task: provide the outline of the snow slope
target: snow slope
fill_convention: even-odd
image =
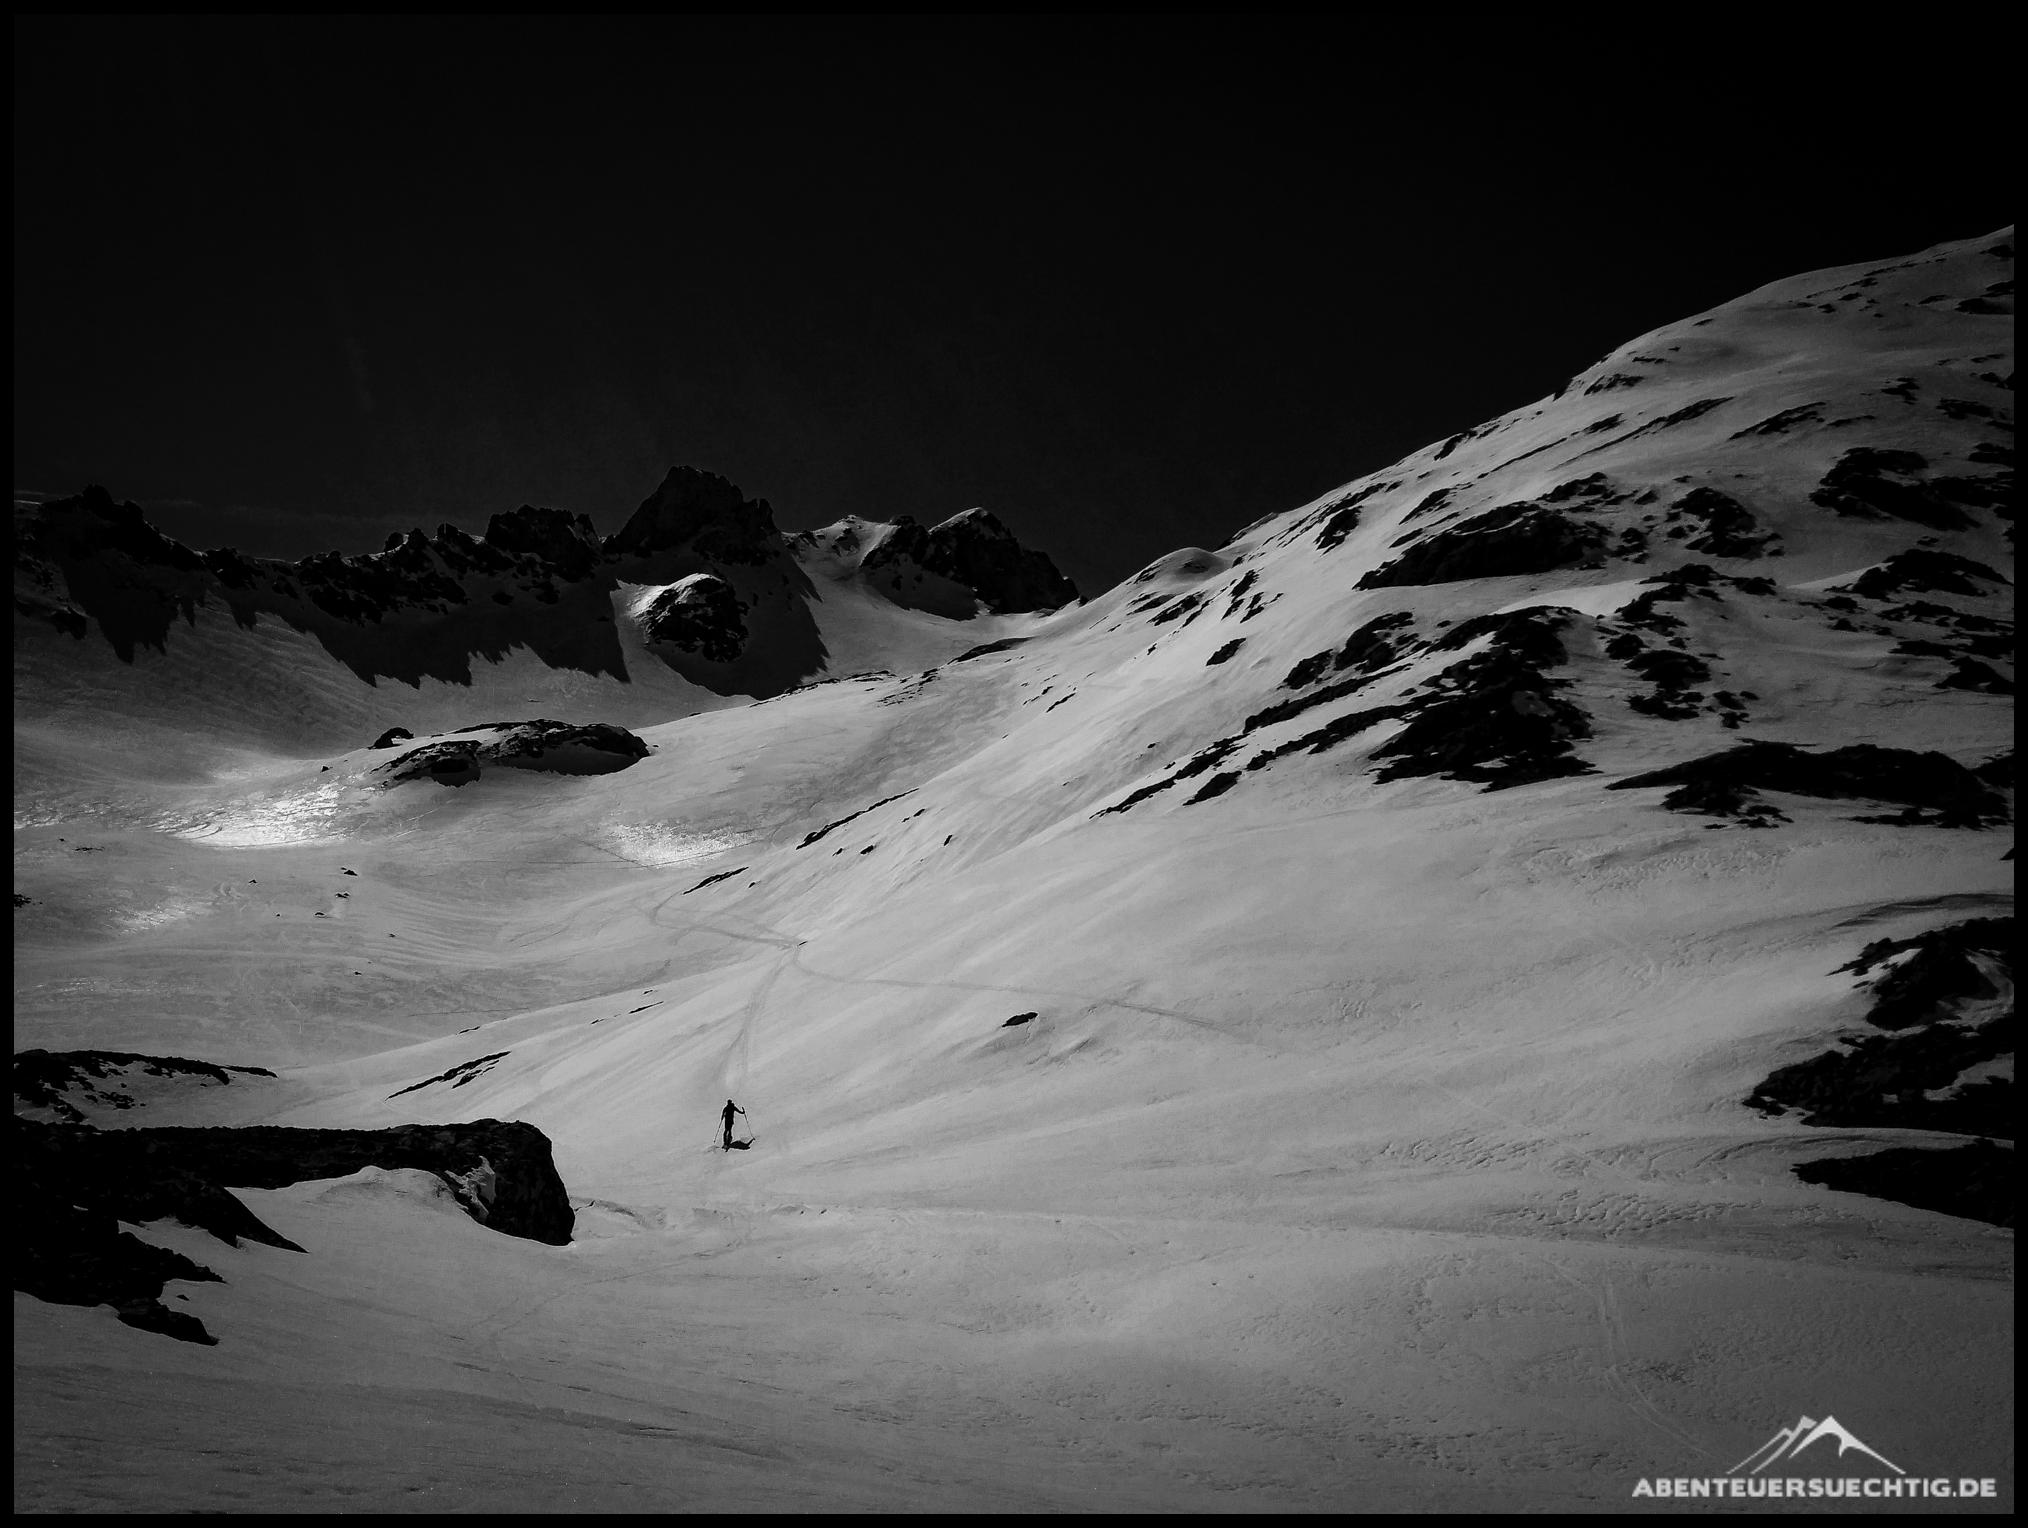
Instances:
[[[279,1073],[155,1095],[98,1123],[324,1125],[520,1118],[548,1133],[580,1219],[564,1249],[494,1235],[400,1174],[239,1194],[306,1256],[156,1222],[142,1232],[224,1275],[170,1290],[220,1341],[200,1348],[17,1294],[17,1510],[1626,1510],[1637,1478],[1719,1474],[1795,1415],[1828,1416],[1919,1475],[1996,1476],[2012,1510],[2011,1232],[1798,1181],[1797,1161],[1938,1139],[1925,1131],[1820,1128],[1743,1107],[1759,1080],[1852,1030],[1861,1005],[1839,967],[1868,942],[2011,909],[2011,829],[1896,799],[1760,790],[1734,809],[1687,813],[1621,781],[1754,742],[1932,751],[1969,771],[2011,747],[2011,530],[1998,474],[2011,432],[2010,233],[1893,260],[1794,278],[1643,337],[1545,398],[1054,614],[951,620],[842,583],[863,558],[834,526],[803,549],[836,674],[879,669],[747,704],[510,665],[478,675],[493,713],[627,724],[653,752],[620,773],[377,786],[374,714],[292,635],[263,626],[269,693],[354,752],[203,735],[226,705],[171,643],[145,724],[113,659],[32,630],[17,655],[17,1046],[185,1056]],[[753,1150],[716,1151],[716,1109],[730,1095],[749,1110]],[[567,682],[576,708],[501,700]]]

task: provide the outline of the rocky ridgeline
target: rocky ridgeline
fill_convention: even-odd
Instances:
[[[305,1250],[270,1229],[227,1189],[235,1187],[272,1189],[299,1182],[348,1176],[364,1168],[419,1169],[437,1177],[472,1218],[501,1233],[559,1246],[569,1242],[575,1218],[545,1135],[530,1124],[489,1120],[453,1125],[412,1125],[374,1131],[258,1127],[97,1131],[87,1126],[44,1124],[15,1117],[17,1229],[11,1245],[16,1289],[59,1304],[113,1304],[125,1323],[193,1342],[216,1342],[195,1318],[162,1305],[163,1285],[174,1279],[218,1280],[219,1275],[178,1254],[150,1245],[119,1227],[167,1218],[207,1231],[229,1246],[246,1240],[298,1252]]]
[[[477,538],[453,525],[394,533],[377,554],[320,553],[295,562],[247,557],[229,548],[195,552],[150,527],[139,508],[92,486],[74,497],[15,507],[15,612],[82,640],[95,625],[123,662],[143,648],[166,651],[178,623],[191,624],[201,609],[220,607],[243,629],[270,618],[311,634],[364,680],[471,682],[473,659],[495,661],[524,646],[549,666],[626,679],[628,673],[612,605],[622,584],[656,590],[638,615],[651,650],[686,677],[720,693],[780,694],[823,667],[825,653],[810,606],[816,594],[766,500],[750,499],[716,474],[680,467],[673,470],[615,534],[602,540],[586,516],[529,505],[493,516]],[[1044,608],[1076,597],[1045,555],[1022,548],[998,520],[972,510],[928,531],[904,518],[882,576],[925,572],[965,596],[952,614]]]

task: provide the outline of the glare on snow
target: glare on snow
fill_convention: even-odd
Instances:
[[[753,835],[736,833],[691,833],[660,824],[611,824],[597,835],[598,842],[612,852],[636,864],[656,868],[678,867],[708,860],[750,840]]]
[[[331,783],[305,793],[234,801],[194,819],[183,817],[164,818],[157,830],[221,848],[311,844],[343,840],[336,821],[341,787]]]

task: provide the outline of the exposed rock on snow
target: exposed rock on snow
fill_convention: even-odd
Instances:
[[[1567,679],[1549,677],[1547,671],[1568,661],[1559,633],[1574,612],[1540,607],[1462,622],[1435,645],[1440,649],[1461,647],[1487,636],[1493,639],[1483,651],[1449,667],[1421,687],[1429,694],[1411,708],[1409,724],[1374,751],[1373,758],[1396,760],[1377,772],[1377,780],[1433,775],[1482,782],[1488,790],[1597,771],[1595,766],[1571,755],[1574,743],[1592,735],[1587,713],[1556,693],[1570,686]]]
[[[1044,553],[1023,548],[1005,525],[987,510],[975,507],[928,528],[903,515],[867,550],[859,565],[869,584],[902,604],[968,617],[970,609],[949,608],[948,585],[996,613],[1056,608],[1079,598],[1075,587]],[[924,574],[935,580],[924,589]]]
[[[1729,558],[1754,558],[1781,553],[1780,538],[1777,532],[1763,529],[1751,512],[1735,499],[1710,487],[1697,487],[1679,499],[1665,517],[1665,522],[1673,522],[1663,535],[1684,540],[1685,549],[1713,556]]]
[[[1906,939],[1873,941],[1839,971],[1863,974],[1885,964],[1887,971],[1868,984],[1875,998],[1865,1021],[1892,1033],[1846,1039],[1845,1048],[1775,1070],[1745,1102],[1767,1113],[1803,1109],[1806,1124],[1853,1127],[1898,1127],[2013,1139],[2015,1132],[2013,1069],[2016,1025],[2012,958],[2014,918],[1974,919]]]
[[[424,1169],[441,1178],[470,1216],[504,1234],[560,1245],[569,1242],[575,1213],[554,1168],[548,1139],[531,1125],[490,1120],[450,1126],[407,1126],[381,1131],[297,1130],[275,1127],[98,1131],[83,1126],[46,1125],[16,1117],[17,1223],[12,1244],[15,1288],[58,1304],[114,1303],[123,1322],[190,1341],[215,1342],[199,1323],[158,1304],[165,1280],[218,1278],[208,1269],[118,1230],[118,1225],[170,1218],[206,1231],[231,1247],[247,1240],[298,1252],[304,1249],[276,1233],[226,1190],[226,1186],[271,1188],[312,1179],[344,1176],[366,1166]]]
[[[1917,547],[1896,553],[1878,566],[1868,570],[1850,585],[1851,592],[1873,599],[1884,599],[1903,591],[1942,592],[1977,596],[1989,593],[1977,581],[2007,586],[2011,582],[1989,565],[1955,554]]]
[[[1399,558],[1362,576],[1359,588],[1376,588],[1447,583],[1478,578],[1521,575],[1577,566],[1603,556],[1607,542],[1604,527],[1539,502],[1509,503],[1463,521],[1446,530],[1422,535]]]
[[[422,778],[457,787],[478,779],[486,765],[563,774],[605,774],[628,768],[649,754],[648,744],[626,729],[603,723],[572,724],[537,718],[531,721],[486,723],[459,730],[483,736],[457,736],[422,742],[370,771],[391,785]]]
[[[388,1095],[390,1100],[435,1084],[448,1083],[453,1087],[461,1087],[483,1074],[512,1052],[502,1051],[459,1064],[442,1073]]]
[[[1721,798],[1715,790],[1775,790],[1811,798],[1869,800],[1904,803],[1912,812],[1898,819],[1870,819],[1956,827],[1982,827],[2010,820],[2007,803],[1964,766],[1944,755],[1860,744],[1818,753],[1787,743],[1759,741],[1611,783],[1605,788],[1622,791],[1670,784],[1694,789],[1701,794],[1677,793],[1662,802],[1673,809],[1715,813]],[[1924,818],[1918,809],[1928,808],[1936,815]]]
[[[1857,447],[1846,450],[1811,494],[1811,501],[1847,517],[1898,519],[1941,530],[1968,529],[1973,522],[1946,486],[1925,481],[1928,463],[1922,455],[1913,451]]]
[[[16,1121],[45,1164],[74,1193],[135,1223],[172,1216],[231,1242],[239,1234],[274,1245],[289,1245],[261,1223],[222,1187],[274,1188],[311,1179],[341,1177],[365,1166],[425,1169],[447,1179],[485,1167],[494,1175],[495,1191],[488,1226],[505,1234],[559,1246],[570,1241],[572,1214],[567,1193],[555,1170],[548,1138],[531,1124],[487,1119],[464,1124],[400,1126],[381,1130],[292,1129],[283,1127],[199,1128],[162,1127],[107,1131]]]
[[[32,1049],[16,1053],[13,1060],[13,1085],[16,1115],[47,1122],[78,1123],[103,1110],[130,1110],[137,1105],[136,1091],[159,1094],[164,1088],[226,1086],[240,1078],[273,1078],[276,1074],[264,1068],[224,1066],[183,1058],[94,1050],[60,1052]]]
[[[742,607],[736,591],[723,578],[699,572],[681,580],[658,593],[643,610],[640,620],[643,634],[650,642],[665,643],[717,663],[728,663],[738,658],[746,645],[747,631],[742,618]]]
[[[2014,1150],[1983,1139],[1967,1145],[1942,1150],[1895,1148],[1868,1154],[1822,1159],[1798,1164],[1795,1171],[1803,1181],[1846,1192],[1863,1194],[2009,1228],[2015,1226],[2018,1210],[2018,1177]]]

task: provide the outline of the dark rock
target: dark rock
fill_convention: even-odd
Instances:
[[[493,1068],[501,1060],[510,1055],[511,1050],[490,1054],[453,1067],[442,1073],[388,1095],[390,1100],[435,1084],[448,1082],[454,1087],[463,1086]]]
[[[1168,776],[1134,791],[1120,802],[1094,813],[1094,817],[1123,812],[1162,791],[1169,789],[1182,780],[1208,773],[1215,768],[1240,746],[1241,738],[1236,736],[1220,739],[1200,750]],[[1238,780],[1235,774],[1231,780],[1210,791],[1210,795],[1220,794]],[[1201,790],[1191,800],[1206,799],[1206,790]]]
[[[13,1060],[13,1090],[17,1108],[47,1109],[66,1122],[77,1122],[86,1118],[71,1100],[76,1093],[94,1103],[121,1110],[134,1107],[134,1100],[120,1085],[129,1071],[139,1071],[152,1077],[186,1076],[205,1084],[230,1085],[235,1076],[272,1078],[277,1074],[260,1067],[229,1067],[185,1058],[91,1050],[52,1053],[39,1048],[17,1053]]]
[[[2014,1138],[2012,1078],[1993,1077],[1962,1087],[1955,1086],[1967,1071],[2015,1050],[2011,1015],[2003,1027],[1998,1021],[1975,1028],[1940,1024],[1902,1035],[1860,1037],[1845,1051],[1827,1051],[1811,1060],[1776,1069],[1745,1102],[1767,1114],[1790,1108],[1805,1111],[1803,1123],[1814,1126],[1921,1129]]]
[[[1806,423],[1821,422],[1821,411],[1824,405],[1819,402],[1783,410],[1735,433],[1729,439],[1734,440],[1780,434]]]
[[[1709,487],[1699,487],[1690,491],[1674,507],[1677,514],[1702,527],[1684,543],[1687,549],[1708,555],[1731,558],[1756,558],[1767,554],[1771,544],[1780,540],[1777,533],[1762,530],[1749,510],[1732,498]]]
[[[33,1152],[49,1180],[91,1206],[101,1206],[130,1221],[173,1217],[234,1243],[237,1235],[276,1246],[290,1246],[222,1188],[275,1188],[302,1181],[346,1176],[366,1167],[422,1169],[440,1176],[468,1211],[494,1231],[555,1245],[568,1243],[574,1220],[566,1190],[555,1172],[549,1139],[531,1124],[490,1120],[454,1125],[408,1125],[375,1131],[271,1127],[172,1128],[96,1131],[77,1126],[42,1126],[16,1119],[18,1150]],[[491,1201],[470,1186],[491,1171]]]
[[[1748,827],[1767,828],[1792,821],[1787,815],[1767,802],[1751,787],[1728,781],[1704,779],[1690,782],[1667,794],[1661,802],[1666,809],[1700,815],[1738,819]]]
[[[1201,592],[1194,592],[1179,598],[1153,617],[1151,624],[1158,625],[1181,619],[1186,626],[1205,608],[1206,595]]]
[[[1904,590],[1943,592],[1976,596],[1988,593],[1974,579],[2008,586],[2010,581],[1989,566],[1955,554],[1914,547],[1891,556],[1886,562],[1868,570],[1846,588],[1867,598],[1884,599]]]
[[[414,734],[405,728],[396,727],[388,729],[369,746],[374,749],[386,749],[392,747],[398,742],[412,740]]]
[[[429,778],[439,784],[458,787],[481,778],[480,746],[477,742],[449,741],[424,745],[410,751],[394,764],[380,767],[387,773],[387,783],[395,784]]]
[[[2007,696],[2015,694],[2016,686],[2014,681],[2002,675],[1988,665],[1963,656],[1954,658],[1953,671],[1937,683],[1936,688],[1961,690]]]
[[[1411,522],[1444,507],[1454,490],[1450,488],[1442,488],[1434,491],[1424,497],[1403,516],[1403,524]]]
[[[2012,1150],[1985,1140],[1950,1149],[1895,1148],[1868,1154],[1799,1163],[1793,1171],[1806,1182],[2009,1228],[2015,1224],[2018,1190]]]
[[[1220,772],[1209,779],[1190,797],[1186,800],[1185,804],[1195,804],[1222,795],[1238,783],[1240,776],[1238,772]]]
[[[1951,1018],[1968,1002],[1999,996],[1999,990],[1974,956],[1982,956],[2011,980],[2016,920],[2006,917],[1969,920],[1910,938],[1869,942],[1855,959],[1837,970],[1863,975],[1876,966],[1905,953],[1908,957],[1870,984],[1876,1000],[1866,1016],[1867,1022],[1885,1029],[1903,1029]]]
[[[780,549],[780,536],[766,500],[746,500],[736,486],[722,476],[686,466],[674,467],[615,535],[606,539],[603,550],[610,556],[643,556],[676,549],[690,550],[711,561],[736,565],[758,565]]]
[[[512,512],[492,515],[484,538],[488,545],[513,554],[532,558],[556,576],[573,582],[593,575],[602,557],[601,541],[589,517],[557,509],[524,505]]]
[[[1244,644],[1244,638],[1235,638],[1222,645],[1207,658],[1206,666],[1221,665],[1231,659]]]
[[[864,808],[828,823],[811,832],[795,846],[799,849],[807,847],[821,840],[837,829],[885,805],[914,793],[914,787],[907,791],[879,800]]]
[[[1347,714],[1275,748],[1262,751],[1246,764],[1249,771],[1265,768],[1279,758],[1300,751],[1321,754],[1383,722],[1408,714],[1407,706],[1394,705],[1371,708]]]
[[[1945,530],[1970,528],[1972,522],[1962,510],[1922,480],[1928,463],[1916,452],[1859,447],[1847,450],[1810,495],[1811,501],[1847,517],[1898,519]]]
[[[1000,1027],[1016,1027],[1027,1024],[1040,1016],[1035,1012],[1028,1012],[1008,1017]]]
[[[1939,825],[1978,827],[2008,820],[2005,802],[1968,770],[1944,755],[1860,744],[1817,754],[1780,742],[1752,742],[1718,753],[1609,784],[1607,789],[1618,790],[1711,783],[1770,790],[1823,799],[1869,799],[1932,808],[1940,813]]]
[[[156,1247],[123,1230],[114,1211],[79,1199],[78,1187],[42,1147],[36,1133],[49,1128],[17,1120],[15,1127],[15,1181],[13,1234],[9,1246],[15,1289],[47,1302],[76,1305],[112,1304],[124,1323],[192,1342],[216,1344],[195,1317],[175,1320],[158,1299],[168,1281],[222,1282],[215,1272],[171,1250]]]
[[[927,529],[904,516],[860,564],[867,574],[906,572],[911,565],[967,591],[994,614],[1057,608],[1080,598],[1074,584],[1060,573],[1046,554],[1024,548],[997,516],[975,507]],[[875,583],[887,593],[899,592],[888,583]]]
[[[1323,650],[1296,663],[1282,682],[1284,688],[1299,689],[1317,681],[1328,670],[1342,671],[1349,668],[1368,677],[1398,660],[1403,649],[1388,635],[1412,624],[1413,616],[1407,612],[1394,612],[1368,621],[1351,633],[1340,648]],[[1319,702],[1316,697],[1309,697],[1293,711],[1275,707],[1259,715],[1277,721]],[[1358,686],[1336,686],[1331,699]],[[1268,722],[1249,718],[1248,730]]]
[[[949,661],[953,663],[965,661],[1009,650],[1025,643],[1031,639],[1023,637],[1011,637],[973,647],[960,654]]]
[[[1437,584],[1475,578],[1537,573],[1573,566],[1605,555],[1605,529],[1529,500],[1504,505],[1420,539],[1397,559],[1365,574],[1355,587],[1370,588]]]
[[[650,642],[667,643],[712,662],[728,663],[737,659],[745,648],[748,635],[738,594],[726,580],[709,573],[696,573],[659,592],[644,611],[641,621],[643,636]]]
[[[649,755],[648,745],[628,730],[605,723],[571,724],[545,719],[487,723],[460,729],[461,733],[494,732],[499,735],[487,739],[456,737],[422,744],[374,770],[390,785],[423,778],[455,787],[479,779],[485,765],[567,774],[601,774],[626,769]]]
[[[1361,504],[1381,492],[1396,487],[1397,483],[1375,483],[1325,505],[1312,516],[1311,523],[1318,523],[1317,544],[1320,550],[1330,551],[1341,544],[1360,523]]]
[[[1491,790],[1595,771],[1593,766],[1571,755],[1573,742],[1592,736],[1588,715],[1558,694],[1570,681],[1550,678],[1545,671],[1568,661],[1559,633],[1573,613],[1544,606],[1461,622],[1439,645],[1490,636],[1494,638],[1484,651],[1446,669],[1422,687],[1431,697],[1413,702],[1407,726],[1374,751],[1373,758],[1395,760],[1375,774],[1379,781],[1430,775],[1481,782]]]

